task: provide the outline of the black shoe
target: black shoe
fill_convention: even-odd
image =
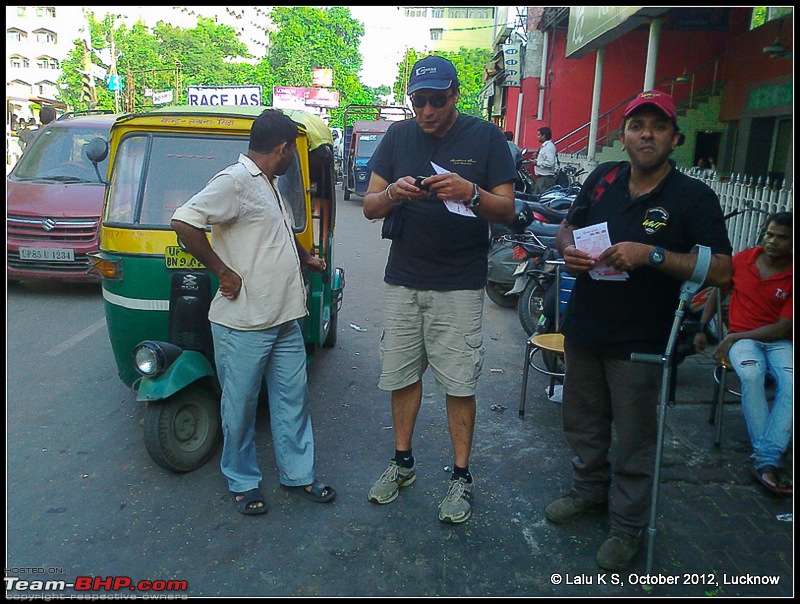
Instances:
[[[614,571],[621,571],[628,567],[632,562],[641,548],[643,541],[643,537],[633,535],[612,529],[607,538],[599,549],[596,558],[596,562],[598,566],[604,569]]]
[[[560,524],[569,522],[577,519],[588,513],[600,513],[606,511],[608,506],[607,502],[600,503],[592,502],[581,497],[573,490],[565,496],[550,503],[545,510],[545,518],[551,522]]]

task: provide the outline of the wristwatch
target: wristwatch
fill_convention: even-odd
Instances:
[[[665,260],[665,249],[659,246],[655,246],[653,250],[649,254],[649,264],[654,267],[660,266]]]
[[[467,205],[468,208],[473,209],[477,207],[480,203],[480,196],[479,189],[477,184],[473,183],[474,191],[472,198],[468,200]]]

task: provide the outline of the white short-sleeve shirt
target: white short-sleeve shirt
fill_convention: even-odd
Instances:
[[[270,328],[307,315],[306,295],[301,265],[292,228],[292,218],[276,187],[248,156],[241,154],[237,162],[216,174],[203,189],[175,211],[173,218],[199,228],[211,225],[212,246],[223,262],[242,277],[242,289],[236,300],[228,300],[218,292],[212,301],[209,313],[209,321],[234,329],[243,330],[257,330]]]

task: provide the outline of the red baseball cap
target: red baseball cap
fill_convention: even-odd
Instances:
[[[674,101],[670,95],[660,91],[654,90],[649,90],[641,93],[629,103],[625,110],[623,118],[626,118],[639,108],[645,105],[652,105],[663,113],[672,120],[678,130],[677,120]]]

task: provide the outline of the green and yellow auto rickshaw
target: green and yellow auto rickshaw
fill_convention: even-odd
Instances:
[[[240,153],[247,152],[251,124],[265,107],[170,107],[147,113],[121,116],[112,127],[109,141],[94,140],[86,154],[96,163],[109,154],[109,178],[100,230],[100,249],[92,258],[93,268],[101,277],[107,327],[120,378],[136,392],[137,400],[145,403],[144,438],[147,451],[158,464],[173,471],[192,471],[207,461],[215,451],[220,436],[219,389],[214,364],[212,340],[207,315],[210,302],[218,287],[218,280],[182,248],[169,224],[174,210],[203,188],[215,173],[236,161]],[[309,358],[320,347],[335,346],[344,282],[344,271],[334,265],[335,187],[334,159],[331,132],[318,116],[298,110],[284,111],[298,124],[297,155],[292,168],[276,182],[292,213],[294,230],[301,245],[326,261],[326,273],[306,273],[308,316],[301,322]]]

